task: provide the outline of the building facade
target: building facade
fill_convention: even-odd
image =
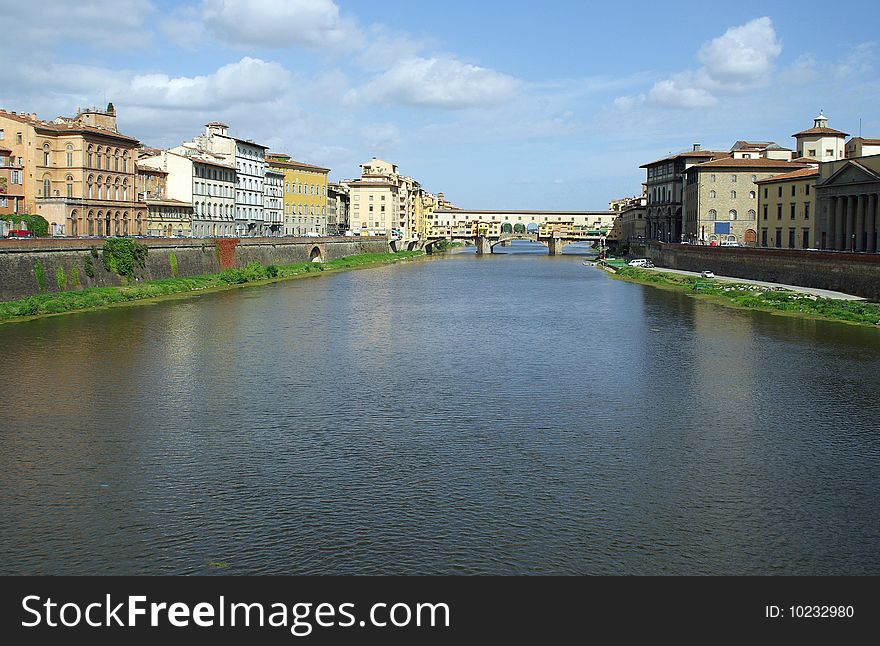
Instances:
[[[683,231],[687,228],[683,221],[684,203],[686,199],[685,178],[687,170],[695,165],[721,157],[729,156],[729,153],[702,150],[699,144],[694,144],[691,151],[673,155],[639,166],[646,170],[645,194],[647,202],[645,235],[648,239],[669,242],[680,242],[683,238]]]
[[[817,248],[817,221],[815,205],[816,183],[819,174],[818,165],[800,169],[758,180],[757,184],[759,188],[758,205],[760,235],[758,246],[793,249],[806,249]]]
[[[283,234],[288,236],[317,235],[328,235],[327,209],[328,205],[328,179],[329,169],[297,161],[282,153],[269,153],[267,157],[267,165],[283,174]]]
[[[49,223],[49,235],[64,236],[92,235],[103,236],[144,234],[146,224],[146,208],[136,200],[136,158],[139,141],[118,132],[115,107],[109,103],[106,110],[92,108],[78,111],[75,117],[59,117],[52,121],[39,120],[37,115],[0,111],[0,129],[3,133],[3,146],[17,165],[16,170],[21,173],[23,200],[16,200],[18,210],[43,216]]]
[[[343,182],[332,182],[328,184],[328,190],[327,223],[328,235],[343,235],[349,228],[350,223],[349,216],[350,201],[349,188],[347,184]]]
[[[283,236],[283,198],[284,174],[281,170],[273,168],[267,165],[265,172],[264,189],[264,216],[265,222],[264,235],[273,236]]]
[[[880,154],[880,139],[864,138],[860,136],[851,138],[846,144],[845,149],[845,157],[850,158],[868,156],[872,156]]]
[[[834,250],[875,253],[880,251],[880,214],[877,209],[880,196],[880,154],[866,157],[848,159],[822,164],[819,168],[819,175],[816,186],[816,197],[819,213],[818,235],[820,248]]]
[[[5,148],[0,145],[0,215],[9,214],[24,213],[23,207],[24,203],[23,168],[18,158],[14,157],[11,149]]]
[[[805,168],[806,164],[763,158],[740,158],[726,157],[692,166],[686,171],[686,206],[684,239],[690,243],[703,244],[713,244],[734,243],[754,246],[758,245],[758,181],[790,171]]]
[[[236,169],[226,158],[187,146],[180,146],[140,160],[141,167],[166,171],[166,197],[192,206],[191,233],[192,237],[236,237],[235,209]]]
[[[351,230],[362,235],[382,235],[409,240],[418,240],[425,229],[425,205],[423,199],[425,193],[420,184],[412,178],[401,174],[395,164],[374,157],[368,162],[361,164],[361,178],[347,182],[350,192],[350,212]]]
[[[161,169],[145,166],[138,162],[138,202],[146,205],[147,211],[146,235],[160,237],[192,237],[192,204],[169,198],[166,190],[168,173]]]

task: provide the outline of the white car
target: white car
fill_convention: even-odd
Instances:
[[[715,278],[715,273],[709,270],[705,270],[700,273],[701,278]]]
[[[638,259],[631,260],[628,264],[628,266],[633,267],[647,267],[651,262],[647,259],[642,258]]]

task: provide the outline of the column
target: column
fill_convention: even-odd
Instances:
[[[835,212],[833,237],[834,243],[832,247],[834,249],[839,250],[843,249],[844,227],[844,220],[845,214],[844,210],[845,204],[845,198],[839,196],[834,199],[834,208]]]
[[[826,239],[826,248],[833,249],[835,244],[835,222],[837,198],[832,197],[827,200],[828,208],[827,212],[828,214],[825,225]],[[817,209],[823,208],[820,200],[816,199],[815,202]],[[821,231],[817,229],[817,236],[821,236]],[[818,239],[815,246],[818,246]],[[817,213],[814,217],[818,217]]]
[[[855,214],[856,200],[855,196],[847,196],[845,232],[844,249],[847,251],[852,251],[853,247],[853,241],[855,233]]]
[[[878,194],[875,193],[868,196],[868,201],[866,222],[867,238],[867,247],[866,251],[873,253],[877,252],[877,233],[878,224],[877,220],[878,216],[877,210]]]
[[[855,242],[855,250],[858,252],[865,252],[865,195],[858,195],[856,199],[856,216],[854,232],[856,237]]]

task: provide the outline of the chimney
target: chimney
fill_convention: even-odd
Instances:
[[[694,143],[693,146],[693,151],[700,151],[701,149],[701,144],[699,143]]]

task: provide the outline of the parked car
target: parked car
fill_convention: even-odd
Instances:
[[[8,238],[30,238],[34,237],[33,232],[28,230],[16,230],[14,229],[9,231]]]
[[[705,270],[701,272],[700,276],[703,278],[715,278],[715,273],[710,270]]]
[[[634,259],[627,264],[631,267],[647,267],[650,262],[649,260],[644,258]]]

